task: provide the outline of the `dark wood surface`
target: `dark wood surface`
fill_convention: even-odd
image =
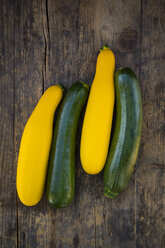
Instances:
[[[0,145],[0,247],[21,247],[70,248],[74,247],[87,248],[112,248],[161,248],[165,247],[165,111],[164,82],[165,74],[164,64],[165,48],[164,44],[165,36],[165,1],[161,0],[79,0],[75,1],[65,0],[30,0],[24,1],[0,0]],[[76,166],[76,188],[75,197],[72,204],[67,209],[53,209],[48,205],[45,195],[37,206],[31,207],[26,207],[22,205],[17,196],[16,187],[16,177],[17,159],[22,132],[27,120],[43,92],[51,85],[62,82],[68,88],[73,82],[80,80],[91,84],[95,71],[96,60],[99,49],[103,44],[108,44],[115,54],[116,60],[116,68],[127,66],[135,70],[139,79],[141,88],[143,105],[143,129],[140,150],[134,174],[126,190],[116,198],[111,200],[103,196],[103,190],[102,175],[90,176],[82,170],[79,157],[79,143],[81,131],[82,116],[78,130]]]

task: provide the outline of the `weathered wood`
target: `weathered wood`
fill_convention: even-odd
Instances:
[[[0,23],[0,109],[1,116],[0,125],[1,150],[0,159],[0,247],[57,247],[104,248],[165,247],[165,216],[164,212],[165,186],[165,176],[164,115],[164,56],[164,26],[165,21],[163,0],[140,1],[120,0],[86,0],[82,1],[54,0],[5,1],[1,0]],[[97,56],[99,49],[104,44],[109,45],[115,53],[116,63],[116,68],[127,66],[131,67],[139,76],[142,93],[143,109],[143,129],[141,146],[135,172],[126,190],[116,198],[111,200],[103,196],[102,174],[94,176],[87,175],[82,169],[79,156],[81,129],[84,111],[81,116],[78,130],[76,152],[76,188],[75,197],[71,205],[64,209],[54,209],[49,206],[45,194],[39,205],[32,207],[24,207],[17,197],[15,184],[16,176],[16,165],[21,137],[26,122],[42,94],[49,86],[58,83],[63,83],[67,88],[78,80],[91,84],[94,76]]]
[[[140,20],[140,1],[128,1],[127,4],[123,1],[98,1],[95,10],[96,15],[94,21],[97,34],[95,42],[99,41],[97,49],[104,44],[107,44],[111,47],[115,54],[116,62],[116,68],[128,66],[132,68],[138,75],[139,51],[140,30],[139,26]],[[135,210],[135,204],[136,200],[135,191],[135,177],[133,176],[126,190],[115,199],[111,200],[103,196],[102,177],[98,176],[96,180],[94,193],[96,198],[95,200],[96,224],[96,247],[118,247],[122,248],[129,247],[134,247],[136,234],[135,231],[135,219],[136,215]],[[99,181],[99,187],[97,188],[98,183]]]
[[[15,183],[15,172],[16,168],[15,164],[14,147],[14,85],[15,81],[14,74],[14,32],[14,27],[13,25],[14,17],[12,13],[13,9],[13,5],[11,5],[5,1],[1,1],[0,6],[0,72],[0,136],[0,247],[17,247],[17,207]]]
[[[79,33],[78,35],[79,27],[79,1],[72,1],[72,5],[69,1],[54,1],[50,0],[47,5],[48,17],[49,34],[47,39],[50,45],[48,50],[46,74],[46,80],[45,84],[46,88],[50,84],[62,82],[67,88],[73,83],[79,80],[79,61],[80,57],[79,50]],[[90,210],[91,199],[84,194],[86,188],[87,191],[87,181],[82,182],[83,189],[80,193],[80,188],[77,188],[77,184],[80,185],[78,174],[79,174],[79,150],[77,146],[76,173],[76,191],[73,203],[68,207],[64,209],[59,209],[55,210],[48,206],[49,216],[49,220],[48,224],[51,236],[50,238],[51,242],[51,247],[80,247],[83,245],[87,247],[93,247],[95,242],[95,234],[94,230],[90,229],[93,221],[90,215]],[[84,235],[84,231],[88,231],[88,238]],[[82,235],[79,226],[83,227]],[[86,198],[84,202],[83,194]],[[89,212],[88,210],[86,206],[88,206]]]
[[[15,134],[16,156],[18,158],[19,145],[24,127],[29,117],[42,94],[44,86],[45,51],[44,27],[43,24],[44,14],[42,10],[42,3],[40,0],[36,1],[30,0],[32,1],[16,1],[15,3],[13,12],[15,20],[14,24],[15,28],[15,51],[14,55],[15,65]],[[31,248],[35,247],[48,247],[46,242],[48,237],[45,225],[45,212],[43,202],[42,202],[35,207],[25,207],[18,199],[18,247],[27,247]]]
[[[140,248],[143,247],[148,247],[152,248],[157,247],[165,247],[165,168],[165,129],[164,120],[165,112],[164,77],[165,79],[164,65],[165,49],[164,51],[165,29],[165,2],[161,0],[157,1],[151,0],[153,1],[143,1],[142,4],[141,29],[141,45],[140,68],[140,80],[142,92],[143,108],[143,132],[140,152],[138,162],[136,177],[137,181],[136,190],[136,223],[137,221],[136,230],[137,235],[136,240],[136,247]]]

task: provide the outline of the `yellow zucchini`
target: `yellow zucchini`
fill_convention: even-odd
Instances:
[[[63,89],[61,85],[55,85],[47,89],[39,101],[37,105],[26,124],[22,137],[20,147],[18,160],[17,173],[17,178],[16,182],[17,186],[17,190],[19,198],[24,205],[31,206],[37,204],[40,200],[43,194],[45,183],[48,162],[51,143],[52,137],[53,125],[54,113],[62,97],[63,93]]]
[[[97,174],[103,169],[106,159],[108,151],[111,129],[113,113],[115,93],[114,92],[114,80],[115,60],[113,52],[106,46],[103,46],[98,56],[95,75],[94,80],[92,84],[90,93],[85,114],[82,130],[81,141],[80,154],[82,166],[85,171],[89,174]]]

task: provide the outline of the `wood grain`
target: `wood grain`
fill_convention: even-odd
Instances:
[[[164,116],[165,110],[164,101],[164,39],[165,21],[164,0],[157,0],[133,1],[127,0],[86,0],[70,1],[48,0],[10,1],[1,0],[0,23],[0,134],[1,141],[0,166],[0,247],[37,247],[70,248],[74,247],[87,248],[91,247],[104,248],[129,248],[136,247],[163,248],[165,244],[165,171]],[[126,190],[116,198],[111,200],[103,196],[102,174],[94,176],[87,175],[82,169],[79,156],[81,129],[85,108],[80,119],[77,137],[76,154],[76,186],[75,197],[71,205],[64,209],[54,209],[48,205],[45,194],[39,205],[32,207],[24,207],[18,198],[15,187],[17,159],[22,132],[27,121],[43,92],[51,85],[58,83],[62,83],[68,88],[79,79],[91,85],[94,76],[97,56],[99,50],[105,43],[115,52],[116,68],[128,66],[134,70],[139,77],[142,94],[143,108],[143,129],[141,145],[135,172]]]
[[[15,173],[16,169],[14,149],[14,86],[15,82],[14,71],[14,44],[13,40],[14,28],[13,21],[14,23],[14,17],[12,13],[13,6],[5,1],[1,1],[0,8],[1,6],[0,23],[0,117],[1,115],[0,122],[0,247],[15,247],[17,244],[17,198],[16,194],[15,181]]]
[[[14,6],[13,13],[15,17],[15,51],[14,55],[15,65],[15,135],[16,157],[18,157],[19,146],[24,127],[30,115],[37,103],[43,92],[44,84],[44,78],[43,74],[45,65],[45,43],[43,27],[42,9],[42,5],[41,1],[17,1]],[[18,236],[18,247],[46,247],[45,243],[47,237],[44,224],[46,220],[44,213],[44,206],[40,205],[40,204],[34,208],[33,207],[29,208],[22,205],[22,204],[18,199],[18,230],[17,228]]]
[[[165,35],[164,31],[165,29],[164,18],[165,8],[164,1],[153,1],[143,1],[142,5],[141,28],[141,45],[140,68],[140,80],[142,92],[143,108],[143,132],[140,152],[138,162],[136,177],[137,181],[136,188],[136,207],[137,205],[136,214],[137,212],[136,221],[136,247],[148,247],[152,248],[157,247],[165,247],[165,175],[165,121],[165,103],[164,80],[165,76],[164,69],[165,46],[164,45]]]

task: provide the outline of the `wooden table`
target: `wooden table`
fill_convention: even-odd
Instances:
[[[164,117],[165,111],[164,84],[165,70],[164,66],[165,14],[165,0],[146,0],[142,1],[120,0],[73,0],[32,0],[22,1],[0,0],[0,140],[1,144],[0,149],[0,246],[5,248],[22,247],[69,248],[73,247],[90,248],[94,247],[101,248],[161,248],[165,247],[165,126]],[[143,128],[141,145],[134,175],[125,192],[112,200],[104,197],[103,190],[102,175],[90,176],[82,170],[79,157],[79,146],[82,118],[78,130],[76,169],[76,191],[73,203],[67,209],[54,209],[49,206],[45,194],[39,205],[32,207],[26,207],[22,205],[17,196],[16,187],[16,177],[17,159],[22,132],[27,120],[42,94],[49,86],[61,82],[68,88],[73,82],[80,80],[91,84],[93,79],[98,51],[103,44],[108,44],[114,52],[116,59],[116,68],[128,66],[137,72],[141,87],[143,106]]]

